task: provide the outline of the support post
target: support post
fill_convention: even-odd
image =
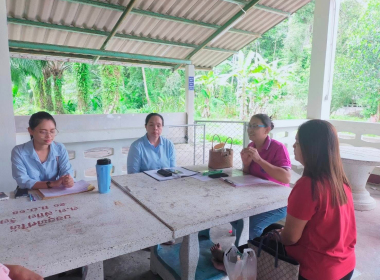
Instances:
[[[337,36],[339,14],[340,2],[342,0],[318,0],[315,4],[312,51],[308,100],[307,111],[307,118],[314,119],[329,119],[330,115],[331,98],[335,57]]]
[[[195,76],[195,70],[194,65],[187,65],[185,68],[185,80],[186,106],[187,120],[187,124],[194,124],[194,96]]]
[[[12,148],[16,145],[16,136],[15,121],[13,107],[13,103],[12,86],[10,68],[10,61],[8,41],[7,13],[6,6],[6,0],[0,0],[0,79],[0,128],[2,132],[0,135],[0,177],[2,182],[0,186],[0,191],[10,191],[15,189],[16,183],[14,179],[12,178],[10,157]]]

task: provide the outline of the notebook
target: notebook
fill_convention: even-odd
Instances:
[[[42,199],[47,199],[54,198],[67,195],[85,192],[94,190],[96,188],[89,183],[83,180],[79,180],[81,181],[76,182],[72,188],[66,188],[64,187],[48,189],[39,189],[38,192],[41,196]]]
[[[260,185],[273,185],[274,183],[270,181],[266,180],[250,175],[246,175],[242,176],[230,177],[222,178],[219,179],[235,187],[251,186]]]

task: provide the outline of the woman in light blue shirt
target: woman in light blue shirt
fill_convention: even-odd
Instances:
[[[163,125],[164,127],[164,119],[160,114],[152,113],[147,116],[145,121],[146,135],[133,142],[129,150],[127,161],[127,169],[129,174],[142,172],[149,170],[154,170],[164,168],[175,167],[175,151],[173,143],[169,140],[161,136]]]
[[[12,151],[11,159],[12,163],[12,175],[20,188],[29,189],[37,189],[56,188],[63,186],[68,188],[74,186],[73,173],[69,160],[67,151],[62,143],[53,142],[58,132],[54,118],[48,112],[39,112],[32,115],[29,121],[29,126],[28,131],[31,137],[30,141],[20,145],[15,146]]]

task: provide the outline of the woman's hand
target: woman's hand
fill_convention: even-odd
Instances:
[[[62,182],[63,186],[66,188],[70,188],[74,186],[74,181],[70,174],[66,174],[68,175],[65,175],[61,177],[63,181]]]
[[[13,280],[43,280],[43,277],[19,265],[5,265],[9,270],[9,277]]]
[[[262,160],[261,155],[260,157],[259,153],[256,148],[250,147],[249,148],[248,146],[246,154],[247,153],[248,153],[254,162],[258,163],[259,162]]]
[[[241,151],[240,155],[241,153],[241,158],[244,166],[249,166],[251,163],[253,159],[252,158],[251,154],[249,152],[249,148],[245,148]]]

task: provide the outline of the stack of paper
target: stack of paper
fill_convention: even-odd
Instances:
[[[262,185],[271,185],[276,184],[276,183],[266,180],[250,175],[246,175],[242,176],[230,177],[226,177],[220,178],[220,179],[229,184],[235,187],[249,186]]]
[[[38,190],[41,195],[42,199],[46,199],[53,198],[61,196],[79,193],[95,190],[95,187],[83,180],[80,181],[76,182],[73,187],[69,188],[66,188],[62,186],[59,188],[44,189],[40,189]]]

